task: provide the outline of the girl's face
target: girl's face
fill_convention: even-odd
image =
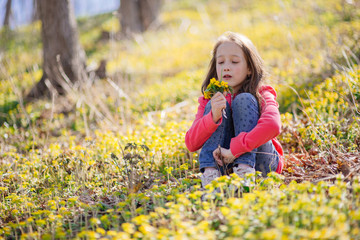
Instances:
[[[228,41],[230,42],[225,42],[219,45],[216,54],[216,66],[217,76],[224,81],[228,83],[228,85],[232,87],[235,93],[240,89],[241,84],[247,77],[251,72],[248,67],[246,61],[244,54],[241,48],[235,43]]]

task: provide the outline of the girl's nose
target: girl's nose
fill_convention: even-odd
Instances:
[[[223,71],[227,72],[228,71],[230,70],[229,67],[224,67]]]

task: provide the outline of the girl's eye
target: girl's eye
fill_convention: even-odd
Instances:
[[[218,62],[218,64],[223,64],[223,62]]]
[[[240,62],[234,61],[231,62],[234,64],[236,64]]]

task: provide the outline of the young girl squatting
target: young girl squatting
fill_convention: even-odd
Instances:
[[[203,187],[222,174],[217,166],[223,166],[221,157],[226,165],[233,168],[234,173],[242,177],[247,173],[253,173],[260,170],[265,177],[270,171],[282,172],[284,163],[282,147],[275,137],[280,134],[281,126],[280,115],[275,90],[270,86],[261,84],[266,74],[263,62],[251,40],[244,36],[233,32],[228,32],[220,36],[213,50],[208,73],[202,85],[202,94],[212,78],[225,80],[233,90],[233,94],[217,92],[211,99],[206,99],[202,96],[198,98],[199,106],[193,124],[186,134],[185,141],[187,148],[192,152],[202,148],[199,157],[200,169],[202,173],[201,179]],[[224,108],[226,113],[224,118],[222,112]],[[222,146],[220,151],[218,145]]]

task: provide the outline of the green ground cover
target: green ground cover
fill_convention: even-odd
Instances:
[[[150,239],[359,239],[360,232],[359,135],[360,69],[358,65],[360,54],[360,10],[358,1],[326,0],[282,1],[167,1],[160,16],[162,22],[161,26],[131,40],[99,41],[102,30],[113,32],[120,30],[116,16],[109,14],[78,20],[80,40],[86,51],[89,66],[96,64],[102,59],[107,59],[108,79],[95,80],[93,84],[52,99],[24,105],[21,99],[42,74],[40,24],[36,23],[11,32],[1,32],[0,47],[0,238],[10,239],[93,238],[120,239],[141,238]],[[243,33],[254,42],[265,61],[270,76],[268,82],[277,90],[283,126],[279,139],[285,151],[285,168],[282,175],[270,174],[266,179],[258,176],[250,189],[243,188],[241,179],[234,176],[222,177],[205,191],[210,192],[216,186],[223,190],[201,202],[198,163],[198,153],[188,153],[184,143],[184,137],[194,118],[201,84],[207,69],[212,47],[217,37],[227,30]],[[241,190],[237,193],[228,190],[228,184],[237,184]]]

